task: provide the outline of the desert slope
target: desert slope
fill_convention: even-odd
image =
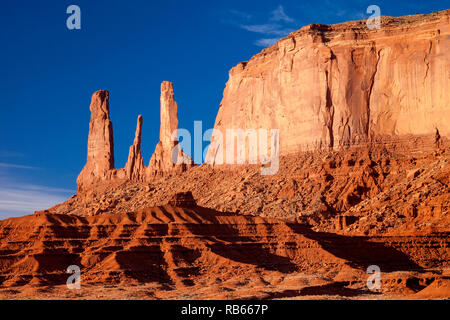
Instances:
[[[65,271],[70,264],[81,267],[83,291],[86,295],[108,286],[111,297],[121,298],[123,288],[145,284],[147,292],[146,297],[175,298],[241,298],[245,297],[264,298],[280,298],[325,295],[341,297],[365,297],[382,293],[369,291],[365,286],[367,264],[380,265],[385,279],[384,294],[413,294],[437,279],[447,280],[432,269],[444,267],[448,261],[446,246],[437,235],[428,235],[425,241],[417,241],[415,237],[347,237],[334,234],[313,232],[302,224],[284,222],[280,220],[223,213],[197,206],[190,193],[176,195],[167,205],[119,214],[102,214],[91,217],[45,214],[8,219],[0,222],[0,295],[8,298],[8,291],[1,288],[13,287],[25,296],[31,292],[36,294],[45,287],[49,296],[68,293],[64,286],[68,276]],[[414,287],[405,281],[421,283]],[[413,240],[416,245],[404,247]],[[441,256],[441,261],[429,258]]]

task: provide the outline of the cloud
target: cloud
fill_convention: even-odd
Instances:
[[[262,24],[260,25],[241,25],[242,28],[248,31],[252,32],[265,34],[269,35],[273,35],[284,36],[288,34],[294,30],[284,28],[280,25],[276,24]]]
[[[360,12],[356,12],[358,13],[355,13],[352,15],[351,16],[352,19],[363,20],[367,19],[365,18],[367,17],[363,14],[365,13]]]
[[[283,21],[287,23],[291,23],[295,21],[286,14],[282,5],[279,5],[279,7],[273,11],[272,12],[272,17],[269,19],[272,21]]]
[[[346,10],[338,10],[336,13],[337,16],[340,17],[344,16],[348,13],[347,12]]]
[[[26,176],[28,180],[32,175],[30,170],[41,169],[39,168],[30,166],[8,163],[0,163],[0,219],[25,215],[32,214],[36,211],[47,209],[66,200],[72,195],[76,193],[75,190],[46,186],[38,184],[27,183],[20,181],[21,173],[16,171],[27,171]]]
[[[0,158],[11,158],[24,157],[24,154],[18,152],[12,151],[11,151],[4,150],[0,151]]]
[[[283,6],[280,5],[274,10],[270,12],[269,22],[268,20],[267,23],[257,24],[251,24],[246,21],[241,20],[249,20],[254,17],[246,13],[234,10],[229,10],[233,15],[240,18],[241,23],[237,23],[233,20],[231,23],[247,31],[264,35],[265,37],[258,40],[254,42],[255,45],[263,47],[267,47],[275,44],[278,40],[292,32],[295,31],[291,24],[296,21],[290,17],[286,13]]]
[[[245,12],[230,9],[229,12],[230,13],[235,16],[239,18],[245,19],[247,20],[252,18],[252,15]]]
[[[40,169],[36,167],[22,165],[7,163],[0,163],[0,168],[4,168],[21,169],[26,169],[31,170]]]
[[[292,32],[296,29],[286,28],[279,24],[262,24],[260,25],[241,25],[241,29],[242,28],[248,31],[263,34],[269,36],[279,36],[276,38],[272,37],[268,38],[263,38],[256,41],[255,45],[263,47],[267,47],[275,44],[278,40]]]
[[[48,187],[39,185],[29,184],[22,184],[21,187],[22,189],[34,191],[44,191],[48,193],[70,193],[72,194],[76,192],[76,191],[71,189],[61,188]]]
[[[334,23],[353,20],[363,20],[367,17],[365,15],[367,6],[362,6],[355,1],[351,5],[343,6],[338,1],[334,0],[333,1],[329,0],[325,0],[323,3],[323,19],[331,21],[328,23]]]
[[[5,187],[1,185],[0,189],[0,219],[16,216],[20,216],[34,213],[36,211],[47,209],[68,199],[69,196],[75,193],[74,190],[60,189],[37,185],[17,184]]]
[[[278,38],[262,38],[264,39],[260,39],[256,41],[255,40],[255,45],[262,47],[268,47],[273,45],[280,39]]]

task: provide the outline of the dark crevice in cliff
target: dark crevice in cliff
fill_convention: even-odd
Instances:
[[[432,41],[430,41],[430,43],[428,51],[425,55],[424,58],[424,62],[426,66],[426,70],[423,82],[424,84],[425,82],[429,72],[430,66],[430,60],[429,62],[428,58],[431,53],[432,49]]]
[[[325,124],[327,132],[328,138],[328,147],[333,149],[334,145],[334,135],[333,131],[334,115],[334,109],[332,97],[332,72],[334,64],[333,62],[336,58],[332,50],[327,46],[330,54],[329,59],[327,62],[325,73],[326,88],[325,99],[324,126]]]
[[[331,90],[331,81],[328,79],[330,78],[328,72],[326,71],[327,86],[326,95],[326,106],[325,104],[326,110],[326,123],[325,123],[327,127],[329,137],[329,147],[332,148],[334,147],[334,139],[333,128],[334,112],[334,108],[332,103]]]
[[[367,100],[367,124],[365,129],[365,133],[366,137],[370,140],[370,123],[371,119],[370,118],[371,98],[375,80],[375,77],[378,71],[378,67],[381,55],[381,48],[377,53],[377,59],[375,64],[374,71],[370,79],[370,85]],[[375,47],[372,48],[376,51]]]

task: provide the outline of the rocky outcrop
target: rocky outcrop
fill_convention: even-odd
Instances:
[[[420,152],[412,153],[407,150],[390,152],[384,148],[342,150],[330,152],[304,152],[281,157],[279,173],[272,176],[261,175],[258,166],[248,165],[237,166],[233,171],[221,166],[214,168],[204,165],[179,174],[145,183],[114,184],[109,183],[102,189],[96,186],[95,195],[82,193],[49,210],[53,213],[88,216],[104,212],[117,213],[134,211],[142,207],[151,207],[168,203],[174,193],[191,192],[197,204],[220,211],[243,212],[249,215],[262,216],[302,222],[322,231],[332,232],[336,231],[361,235],[399,234],[403,232],[425,233],[431,230],[438,232],[450,232],[450,186],[450,144],[447,140],[441,151]],[[416,138],[414,147],[423,146]]]
[[[109,92],[102,90],[94,93],[90,107],[91,115],[88,143],[88,154],[86,164],[77,180],[78,192],[102,181],[125,180],[143,182],[150,182],[158,177],[173,173],[180,173],[195,165],[192,159],[183,152],[177,138],[178,121],[177,114],[177,104],[174,99],[173,83],[165,81],[161,85],[161,116],[160,139],[152,156],[148,167],[145,166],[141,152],[141,142],[143,118],[140,114],[138,117],[134,143],[130,146],[128,160],[124,169],[114,169],[113,130],[109,112]]]
[[[188,167],[192,167],[194,164],[191,158],[182,151],[177,136],[178,125],[177,108],[177,104],[174,98],[173,83],[164,80],[161,85],[161,93],[160,104],[161,108],[160,115],[161,119],[160,136],[160,140],[155,149],[155,151],[150,160],[147,170],[147,177],[151,179],[153,177],[163,175],[169,172],[184,172]]]
[[[113,131],[112,122],[110,121],[109,104],[109,92],[104,90],[94,92],[90,106],[91,116],[89,128],[88,144],[87,159],[86,164],[77,178],[78,189],[82,188],[102,180],[106,180],[111,176],[111,172],[114,168],[114,154]]]
[[[177,113],[178,107],[176,102],[174,98],[174,94],[173,83],[167,81],[163,81],[161,85],[160,106],[160,116],[161,120],[160,131],[160,140],[164,148],[170,148],[174,142],[178,141],[177,136],[178,124],[178,120]]]
[[[142,131],[143,119],[141,115],[138,116],[135,138],[132,146],[130,146],[128,160],[125,167],[125,171],[127,179],[137,181],[143,181],[145,177],[145,168],[143,160],[141,153],[141,137]]]
[[[168,206],[169,205],[177,207],[197,207],[197,204],[193,196],[191,190],[187,192],[176,193],[168,202]]]
[[[281,40],[276,44],[264,50],[246,62],[240,63],[231,70],[215,123],[215,129],[221,131],[224,137],[227,129],[279,129],[280,144],[279,149],[280,154],[323,148],[337,148],[369,142],[381,142],[385,139],[401,138],[410,135],[434,135],[437,127],[442,136],[450,136],[450,80],[448,72],[450,68],[450,10],[430,15],[421,15],[398,18],[384,17],[380,30],[369,30],[364,21],[345,23],[331,26],[325,25],[309,25]],[[226,142],[208,151],[207,161],[211,163],[221,163],[216,158],[218,148],[223,150],[219,154],[226,155]]]

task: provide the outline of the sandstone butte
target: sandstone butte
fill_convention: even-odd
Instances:
[[[365,21],[343,23],[334,26],[315,24],[306,26],[297,31],[256,55],[247,62],[243,62],[231,69],[214,127],[223,134],[228,129],[279,129],[280,143],[279,150],[282,155],[320,148],[336,148],[370,142],[374,143],[393,138],[401,140],[411,135],[430,135],[438,131],[445,136],[450,135],[450,105],[449,101],[450,83],[450,62],[449,46],[450,29],[448,10],[443,13],[425,17],[421,15],[398,18],[382,17],[382,27],[378,30],[368,30]],[[216,154],[226,155],[227,144],[220,141],[208,151],[208,163],[221,163],[222,159],[215,159]]]
[[[79,191],[66,202],[28,216],[0,221],[0,298],[122,299],[126,298],[149,299],[300,299],[304,298],[371,299],[425,299],[450,297],[450,151],[449,48],[450,9],[438,13],[395,18],[382,17],[382,29],[369,31],[362,20],[330,26],[317,24],[304,27],[231,70],[214,129],[280,129],[280,166],[277,174],[265,176],[260,173],[261,165],[218,165],[217,155],[228,147],[217,138],[208,151],[208,164],[196,166],[182,150],[173,134],[178,128],[177,110],[172,83],[164,81],[161,86],[161,116],[160,139],[147,167],[141,153],[142,116],[138,116],[135,137],[124,169],[114,167],[113,132],[109,111],[109,92],[95,92],[91,100],[87,161],[77,180]],[[78,292],[69,291],[65,285],[68,265],[81,266],[83,288]],[[372,264],[381,268],[381,288],[371,292],[367,286],[367,268]]]

